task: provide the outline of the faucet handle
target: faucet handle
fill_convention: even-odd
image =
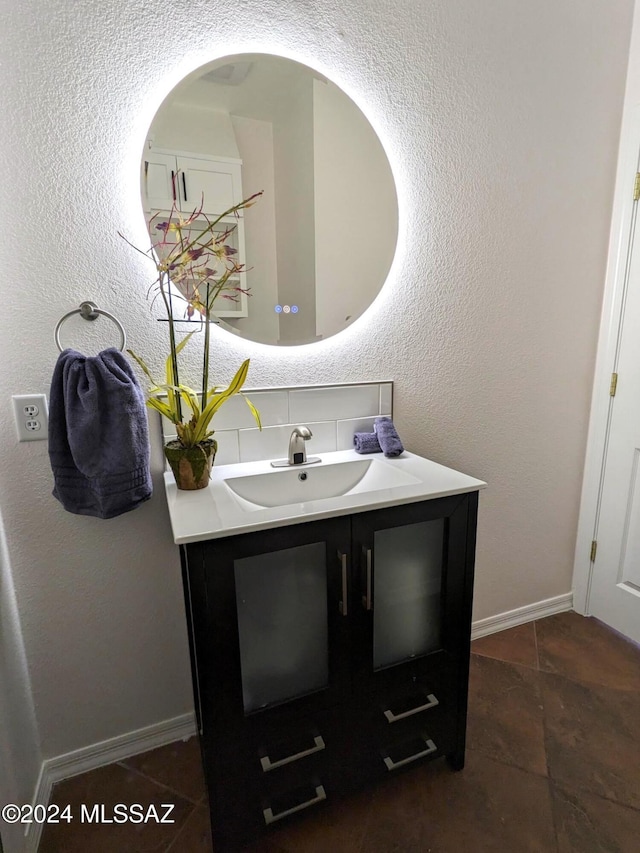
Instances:
[[[298,435],[305,440],[310,439],[313,435],[310,429],[306,426],[302,425],[294,426],[293,433]]]

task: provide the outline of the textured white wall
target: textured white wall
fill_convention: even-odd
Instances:
[[[156,431],[152,455],[158,493],[137,511],[108,522],[67,515],[53,499],[45,443],[16,445],[9,404],[10,393],[47,390],[57,354],[51,334],[60,315],[88,297],[124,320],[134,348],[159,367],[164,355],[166,327],[155,322],[144,297],[150,271],[116,234],[119,228],[142,245],[145,231],[138,193],[139,152],[153,113],[179,76],[217,55],[271,47],[325,71],[362,107],[388,148],[398,183],[401,208],[400,250],[389,281],[371,310],[340,336],[307,348],[270,349],[215,332],[215,372],[223,382],[246,354],[252,356],[251,386],[394,378],[397,426],[410,449],[489,481],[481,497],[475,617],[480,618],[569,591],[574,540],[633,0],[493,0],[401,0],[297,0],[200,0],[174,5],[160,0],[3,0],[1,123],[2,278],[0,507],[4,516],[44,756],[52,756],[180,714],[192,706],[179,573],[160,484],[161,452]]]

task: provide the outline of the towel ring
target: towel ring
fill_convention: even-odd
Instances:
[[[119,350],[124,351],[127,342],[125,329],[121,323],[115,316],[108,312],[100,309],[92,301],[85,301],[80,304],[79,308],[66,313],[57,323],[54,333],[55,342],[60,352],[64,351],[59,336],[61,326],[70,317],[76,314],[80,314],[82,318],[89,321],[93,321],[97,319],[99,315],[105,316],[116,324],[120,333],[121,339]]]

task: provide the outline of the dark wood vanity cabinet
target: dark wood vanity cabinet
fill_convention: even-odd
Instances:
[[[446,756],[454,770],[464,765],[467,693],[475,537],[478,492],[469,493],[185,545],[181,549],[196,708],[216,851],[235,850],[279,822],[424,760]]]

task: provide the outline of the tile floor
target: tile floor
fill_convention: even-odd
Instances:
[[[640,649],[595,620],[565,612],[475,641],[472,646],[467,761],[464,771],[454,774],[442,760],[415,768],[345,802],[324,807],[293,824],[279,828],[267,841],[251,848],[252,853],[469,853],[634,853],[640,852]],[[81,803],[174,803],[175,824],[101,825],[72,823],[47,826],[38,853],[211,853],[206,797],[196,738],[173,744],[59,783],[51,800],[59,804],[71,803],[76,814]]]

